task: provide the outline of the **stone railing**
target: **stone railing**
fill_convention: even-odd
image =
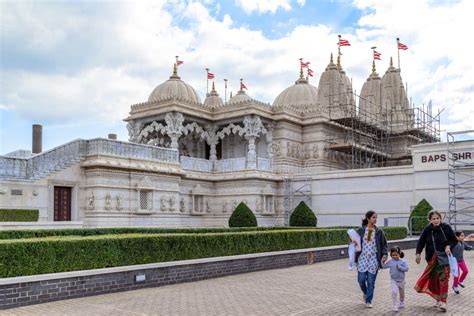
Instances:
[[[215,171],[218,172],[231,172],[245,170],[246,168],[246,159],[247,158],[244,157],[240,158],[233,158],[229,159],[217,160],[215,166]]]
[[[178,155],[178,151],[174,149],[163,148],[150,145],[132,143],[113,140],[99,138],[97,139],[88,140],[87,149],[87,155],[108,155],[149,160],[156,160],[171,163],[179,163]]]
[[[184,156],[180,157],[181,162],[181,166],[183,169],[196,171],[205,172],[212,172],[212,161],[205,159],[188,157]]]
[[[44,152],[34,155],[29,158],[17,158],[0,156],[0,178],[9,178],[36,179],[44,177],[53,172],[61,170],[73,164],[90,155],[109,155],[149,160],[155,160],[170,163],[179,163],[178,154],[178,150],[163,148],[147,145],[97,138],[98,139],[84,140],[78,139]]]
[[[258,158],[257,163],[257,168],[258,170],[267,171],[272,171],[271,160],[267,158]]]

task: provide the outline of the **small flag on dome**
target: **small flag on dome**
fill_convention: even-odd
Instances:
[[[401,50],[406,50],[408,49],[407,45],[404,44],[400,42],[398,42],[397,45],[398,45],[398,49]]]
[[[381,60],[381,53],[377,52],[378,51],[373,50],[373,59],[376,60]]]
[[[242,80],[241,79],[240,86],[240,90],[248,89],[247,88],[245,84],[244,84]]]
[[[207,79],[214,79],[215,77],[216,76],[212,73],[208,72],[207,75]]]
[[[311,70],[308,66],[307,71],[307,75],[313,77],[313,70]]]
[[[179,60],[178,57],[180,56],[176,56],[176,65],[178,66],[184,63],[184,61]]]
[[[303,68],[308,68],[308,66],[310,63],[311,62],[306,62],[306,63],[301,60],[303,59],[300,59],[300,66]]]
[[[341,46],[351,46],[350,42],[347,40],[339,38],[339,40],[338,45]]]

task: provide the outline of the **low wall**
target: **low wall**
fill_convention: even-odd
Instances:
[[[285,268],[294,266],[347,258],[347,245],[274,252],[178,261],[110,268],[48,274],[0,279],[0,309],[4,309],[58,300],[132,290],[206,279],[256,271],[279,268]],[[394,241],[390,241],[389,246],[395,244],[404,249],[414,248],[417,242],[416,238]]]

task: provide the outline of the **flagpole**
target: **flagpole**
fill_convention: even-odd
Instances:
[[[338,35],[339,40],[337,46],[338,44],[338,57],[340,60],[341,53],[340,49],[340,45],[341,35]]]
[[[399,42],[399,38],[395,39],[397,40],[397,44],[398,60],[398,68],[400,71],[400,55]]]
[[[207,92],[206,96],[210,95],[209,94],[209,76],[208,76],[210,68],[209,70],[209,68],[205,68],[205,69],[207,73],[206,80],[207,78]]]
[[[227,103],[227,79],[224,79],[225,85],[225,103]]]

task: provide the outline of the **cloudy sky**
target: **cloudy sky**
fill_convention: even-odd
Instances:
[[[376,66],[382,75],[388,66],[390,56],[397,57],[396,36],[410,49],[401,52],[402,77],[408,86],[408,93],[416,106],[433,102],[434,112],[442,108],[442,129],[450,131],[474,129],[474,79],[472,38],[474,1],[378,0],[331,0],[311,1],[307,0],[141,1],[15,1],[1,0],[0,9],[0,154],[31,146],[31,124],[43,124],[43,150],[48,149],[77,138],[107,137],[107,133],[116,133],[121,141],[128,138],[123,118],[127,117],[130,105],[146,101],[152,89],[170,77],[175,54],[185,63],[180,67],[180,77],[193,86],[204,100],[206,89],[206,66],[216,75],[216,87],[223,96],[223,78],[229,79],[229,92],[238,90],[238,78],[244,78],[250,96],[270,104],[283,89],[293,84],[299,73],[299,57],[311,62],[315,75],[311,83],[317,86],[319,76],[326,66],[331,52],[336,52],[337,35],[341,34],[353,45],[343,50],[342,64],[358,92],[371,70],[371,46],[377,46],[383,58]]]

